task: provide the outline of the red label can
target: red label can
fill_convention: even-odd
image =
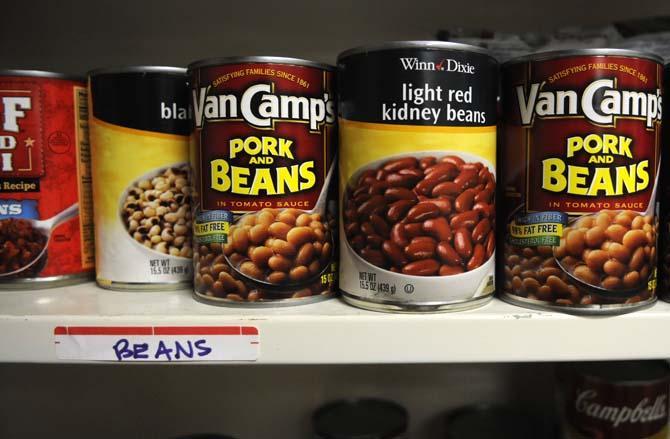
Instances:
[[[86,84],[83,80],[49,72],[25,71],[0,71],[0,112],[2,123],[0,127],[0,261],[0,288],[29,288],[48,287],[72,283],[91,277],[94,266],[90,165]]]
[[[503,66],[504,161],[501,174],[504,189],[505,241],[499,267],[503,298],[517,304],[582,313],[620,313],[651,304],[656,300],[656,247],[658,228],[656,197],[661,154],[661,136],[663,65],[655,56],[626,50],[593,49],[539,54],[511,61]]]
[[[563,418],[563,437],[567,439],[667,439],[670,435],[668,427],[668,399],[670,395],[670,370],[666,361],[616,361],[614,362],[589,362],[561,365],[558,370],[559,394],[561,398],[560,410]]]
[[[336,257],[334,236],[336,216],[336,186],[330,183],[335,172],[336,116],[333,67],[299,59],[268,57],[248,57],[200,61],[189,66],[193,131],[191,145],[191,161],[193,168],[195,215],[194,227],[195,297],[212,303],[225,304],[281,304],[304,303],[329,297],[335,292]]]

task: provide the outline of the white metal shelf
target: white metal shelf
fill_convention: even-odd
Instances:
[[[534,311],[509,305],[498,300],[476,310],[445,314],[407,315],[377,313],[353,308],[336,299],[297,307],[257,309],[216,307],[196,302],[188,291],[158,292],[117,292],[100,289],[91,282],[83,285],[36,291],[0,292],[0,362],[61,362],[56,356],[53,333],[56,326],[184,326],[234,325],[256,326],[260,333],[260,364],[316,364],[491,362],[670,358],[670,345],[662,338],[670,326],[670,304],[660,302],[646,310],[614,317],[580,317],[551,312]]]

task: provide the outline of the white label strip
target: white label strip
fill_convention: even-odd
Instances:
[[[59,326],[54,329],[54,340],[57,357],[62,360],[75,360],[129,362],[192,362],[215,361],[256,361],[260,355],[260,336],[257,328],[250,326],[182,327],[87,327],[79,326],[73,327]]]

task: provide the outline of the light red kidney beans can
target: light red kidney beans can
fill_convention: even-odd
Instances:
[[[425,41],[404,41],[348,50],[338,57],[340,160],[341,233],[340,285],[344,299],[351,304],[372,310],[392,312],[436,312],[461,310],[481,306],[493,298],[494,288],[496,208],[496,161],[497,97],[499,85],[499,64],[485,49],[462,44]]]
[[[336,290],[336,220],[335,149],[337,137],[334,67],[300,59],[276,57],[238,57],[198,61],[189,66],[193,128],[191,139],[191,158],[195,196],[194,235],[194,294],[197,299],[210,303],[225,305],[272,306],[309,303],[333,296]]]
[[[83,79],[52,72],[13,70],[0,70],[0,171],[0,289],[30,289],[59,286],[79,282],[92,277],[94,266],[93,231],[91,204],[90,150],[88,140],[88,114],[86,84]]]
[[[563,439],[589,439],[593,438],[622,439],[666,439],[670,437],[668,426],[668,398],[670,398],[670,369],[666,361],[616,361],[612,362],[588,362],[560,365],[557,374],[558,380],[559,410],[561,414]]]
[[[502,89],[504,128],[501,174],[505,234],[498,265],[502,298],[515,304],[584,314],[621,313],[647,306],[656,301],[658,212],[656,200],[662,145],[661,138],[663,65],[657,56],[626,50],[590,49],[536,54],[510,61],[504,65]]]

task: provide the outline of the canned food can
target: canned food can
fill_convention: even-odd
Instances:
[[[498,87],[498,63],[482,48],[454,43],[416,41],[388,43],[380,46],[356,48],[343,53],[338,58],[340,93],[340,156],[341,231],[340,286],[346,301],[357,306],[378,311],[417,312],[449,311],[479,306],[490,300],[494,291],[497,91]]]
[[[501,439],[550,439],[558,437],[554,420],[544,419],[537,414],[514,406],[508,406],[483,404],[457,408],[446,415],[444,439],[488,439],[492,438]]]
[[[88,134],[86,85],[83,79],[51,72],[16,70],[0,70],[0,206],[0,289],[35,289],[73,284],[91,278],[94,267],[94,251],[91,206],[90,156]]]
[[[592,362],[578,363],[560,366],[558,370],[558,380],[563,429],[563,438],[568,439],[604,438],[611,439],[665,439],[670,437],[668,426],[668,401],[670,389],[670,369],[665,361],[619,361],[615,362]]]
[[[658,273],[659,285],[659,297],[665,301],[670,302],[670,197],[666,194],[670,194],[670,172],[666,169],[661,171],[662,191],[658,198],[660,206],[660,221]],[[662,144],[664,148],[670,147],[670,118],[666,112],[662,115],[664,119],[663,123],[662,136],[663,140]],[[670,90],[668,86],[670,83],[670,63],[665,66],[664,84],[665,84],[664,102],[668,102],[670,98]]]
[[[343,400],[331,402],[317,409],[312,416],[314,434],[317,439],[399,439],[408,438],[407,433],[409,417],[405,408],[394,402],[386,400],[369,398],[354,400]]]
[[[333,66],[298,59],[275,57],[238,57],[198,61],[189,66],[193,116],[191,160],[195,187],[195,263],[194,294],[197,300],[220,305],[274,306],[310,303],[330,297],[336,292],[336,250],[335,246],[336,186],[330,183],[335,172],[336,112]]]
[[[501,170],[504,204],[504,247],[499,265],[503,299],[518,305],[583,314],[622,313],[645,307],[656,300],[656,240],[658,226],[656,200],[661,151],[662,64],[656,56],[626,50],[589,49],[585,50],[539,53],[511,61],[503,66],[504,162]]]
[[[192,263],[191,184],[189,178],[188,134],[190,129],[186,69],[172,67],[139,66],[96,70],[89,72],[90,119],[96,250],[96,281],[103,288],[126,290],[163,290],[189,287],[192,276]]]

